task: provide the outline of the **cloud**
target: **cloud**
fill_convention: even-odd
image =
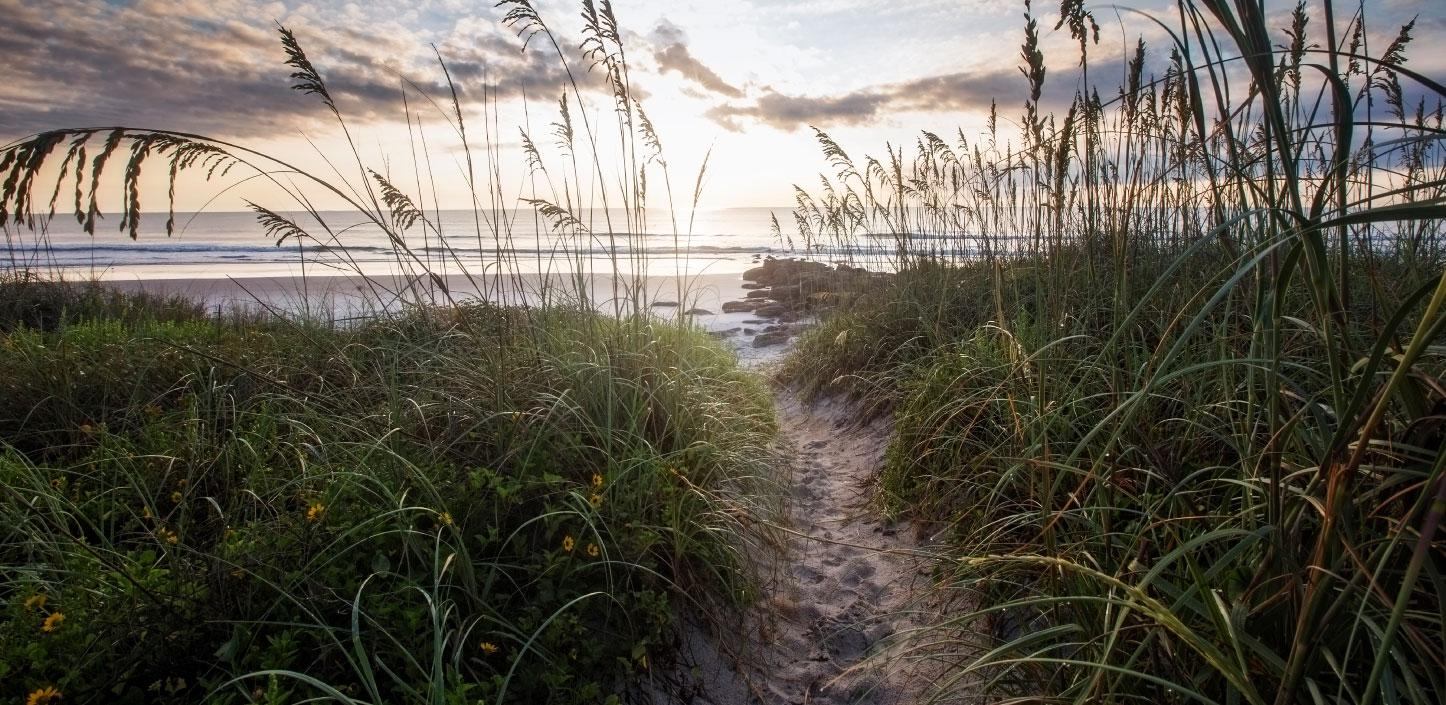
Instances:
[[[283,5],[246,0],[228,3],[224,13],[204,3],[169,2],[155,8],[153,0],[140,0],[133,6],[77,0],[56,0],[45,4],[16,0],[0,0],[0,16],[6,17],[6,31],[0,34],[0,54],[6,57],[6,80],[0,84],[0,136],[7,139],[57,127],[118,125],[184,131],[226,138],[287,135],[330,118],[315,97],[294,92],[272,17],[285,14]],[[553,93],[566,78],[559,65],[540,51],[521,52],[519,42],[505,30],[465,31],[462,25],[429,36],[390,23],[372,23],[364,30],[338,28],[304,15],[283,16],[325,79],[348,121],[362,122],[400,119],[403,76],[440,101],[451,97],[427,40],[438,43],[464,103],[481,102],[484,79],[495,97]],[[324,19],[332,19],[324,10],[312,10]]]
[[[742,131],[741,118],[751,118],[778,129],[789,130],[802,125],[849,125],[869,122],[875,119],[881,107],[889,98],[876,90],[861,90],[838,96],[798,96],[781,93],[770,87],[765,87],[762,94],[751,104],[725,104],[710,109],[706,114],[725,128],[735,131]]]
[[[868,87],[834,96],[808,96],[787,94],[767,85],[752,102],[726,103],[709,110],[707,115],[723,127],[736,131],[742,130],[744,120],[753,120],[781,130],[790,130],[803,125],[834,126],[873,123],[890,114],[901,112],[958,112],[987,110],[992,101],[1006,108],[1023,104],[1027,96],[1027,83],[1017,70],[1012,68],[951,73]],[[1067,105],[1074,95],[1075,75],[1072,71],[1047,76],[1042,103],[1047,109]]]
[[[675,72],[690,81],[707,90],[730,98],[739,99],[744,97],[743,90],[727,82],[714,71],[702,63],[692,55],[686,43],[686,38],[681,29],[663,19],[652,33],[655,44],[653,55],[658,64],[660,73]]]

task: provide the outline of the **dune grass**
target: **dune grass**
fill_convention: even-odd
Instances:
[[[1446,282],[1442,255],[1446,184],[1440,139],[1443,87],[1403,66],[1413,27],[1402,28],[1384,51],[1364,46],[1365,7],[1345,17],[1298,8],[1279,32],[1253,3],[1186,2],[1167,27],[1174,41],[1160,79],[1142,41],[1118,88],[1087,80],[1114,71],[1092,63],[1094,18],[1077,2],[1062,5],[1063,21],[1080,43],[1085,82],[1064,116],[1047,115],[1039,103],[1044,77],[1036,19],[1027,21],[1023,71],[1032,88],[1018,144],[992,133],[954,145],[925,132],[911,161],[901,151],[857,164],[823,132],[818,136],[838,175],[820,195],[801,193],[797,220],[820,242],[898,271],[891,281],[805,337],[784,372],[811,392],[849,391],[879,411],[892,409],[896,432],[880,482],[885,504],[939,530],[947,541],[941,590],[957,598],[935,627],[903,636],[902,658],[940,659],[945,668],[934,697],[1061,702],[1334,703],[1439,702],[1446,691],[1446,612],[1442,518],[1446,510]],[[1126,14],[1126,27],[1153,21]]]
[[[558,309],[530,319],[513,310],[478,304],[339,328],[292,320],[248,322],[86,315],[77,296],[70,321],[49,331],[17,325],[0,339],[0,392],[7,401],[0,417],[5,615],[0,651],[8,697],[19,698],[50,683],[77,700],[283,702],[325,695],[356,702],[598,702],[648,682],[652,658],[667,660],[678,616],[740,605],[756,590],[748,559],[767,538],[742,522],[771,512],[770,439],[773,415],[768,393],[707,336],[673,326]]]
[[[504,183],[497,161],[505,129],[489,117],[477,133],[442,62],[451,100],[406,83],[405,116],[416,142],[410,171],[388,160],[371,165],[322,74],[290,30],[278,28],[292,87],[315,99],[353,150],[325,157],[333,173],[317,174],[235,143],[174,131],[120,127],[59,128],[0,148],[0,226],[40,233],[64,209],[93,235],[110,182],[120,183],[120,230],[137,238],[143,167],[168,169],[172,191],[225,175],[278,188],[285,203],[253,203],[259,238],[341,258],[327,264],[354,270],[373,316],[338,324],[323,309],[207,311],[193,302],[68,283],[47,272],[15,271],[0,280],[0,698],[14,701],[228,703],[582,703],[638,701],[676,688],[675,644],[684,620],[709,620],[752,601],[760,585],[754,560],[778,544],[765,524],[779,511],[771,394],[729,351],[681,318],[664,319],[650,313],[646,253],[631,240],[648,229],[646,183],[670,185],[659,141],[630,86],[622,38],[611,4],[584,2],[579,56],[526,1],[508,1],[505,20],[535,51],[550,50],[567,74],[547,148],[522,133],[529,172],[524,185]],[[463,150],[435,155],[437,165],[460,162],[476,225],[462,233],[443,228],[426,134],[440,126]],[[547,222],[557,247],[532,280],[515,253],[512,228],[520,208]],[[371,277],[346,255],[347,234],[359,223],[381,232],[391,246],[393,276]],[[340,223],[317,204],[336,201],[351,209]],[[477,262],[458,255],[459,244],[494,254]],[[481,298],[467,298],[448,285],[464,278]],[[609,275],[610,292],[592,288],[593,273]],[[600,85],[609,111],[591,105]]]

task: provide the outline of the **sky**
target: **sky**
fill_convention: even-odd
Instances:
[[[551,47],[535,37],[526,47],[491,1],[437,0],[350,2],[327,0],[0,0],[0,50],[7,78],[0,84],[0,141],[47,129],[95,125],[169,129],[230,140],[322,174],[335,167],[350,176],[346,138],[317,98],[291,90],[276,23],[290,28],[326,81],[366,164],[386,174],[406,172],[424,136],[442,207],[467,206],[460,137],[447,123],[449,93],[436,57],[443,58],[456,85],[474,148],[484,134],[492,135],[500,179],[511,193],[527,179],[519,127],[527,130],[549,161],[559,158],[550,135],[565,74]],[[991,102],[997,102],[1004,124],[1020,113],[1027,89],[1019,70],[1024,4],[1016,0],[734,0],[615,0],[633,86],[663,145],[674,193],[690,195],[706,155],[702,208],[789,205],[795,184],[813,185],[830,169],[809,127],[822,128],[853,154],[882,154],[886,144],[912,145],[921,131],[972,136],[982,131]],[[1124,6],[1170,21],[1174,6],[1158,0],[1126,0],[1117,4],[1085,2],[1101,26],[1100,42],[1089,49],[1093,75],[1122,75],[1125,48],[1143,36],[1161,73],[1169,39],[1160,28]],[[1408,66],[1446,80],[1446,54],[1428,49],[1446,37],[1446,0],[1367,0],[1370,34],[1379,47],[1415,15],[1417,41]],[[581,40],[580,2],[535,2],[581,80],[592,120],[608,118],[612,103],[575,48]],[[1055,29],[1058,3],[1035,3],[1048,65],[1045,104],[1065,104],[1077,86],[1077,45],[1065,29]],[[179,208],[239,209],[248,184],[187,183],[178,195]],[[1269,2],[1274,27],[1285,27],[1293,3]],[[422,127],[409,130],[403,96]],[[1338,15],[1355,7],[1340,1]]]

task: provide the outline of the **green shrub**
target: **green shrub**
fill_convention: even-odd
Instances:
[[[482,307],[423,312],[348,329],[290,324],[78,322],[49,332],[17,327],[0,340],[6,403],[0,409],[3,532],[0,536],[0,653],[7,699],[52,685],[74,700],[282,702],[333,692],[369,702],[592,702],[626,694],[668,658],[679,614],[748,600],[756,587],[744,552],[761,537],[738,517],[772,511],[768,442],[773,425],[768,393],[702,333],[638,320],[609,320],[575,311],[525,312]],[[57,629],[41,628],[48,615],[65,615]]]
[[[1049,115],[1042,103],[1046,75],[1038,19],[1027,5],[1021,67],[1031,90],[1013,134],[992,110],[987,131],[950,141],[924,131],[915,147],[857,161],[824,133],[817,137],[837,175],[815,196],[799,188],[795,216],[811,248],[848,252],[864,234],[893,239],[894,251],[860,263],[896,272],[880,296],[860,299],[800,344],[784,373],[809,391],[844,389],[893,414],[896,431],[881,481],[893,509],[940,524],[943,610],[935,627],[904,636],[898,658],[944,661],[935,698],[1060,702],[1341,703],[1440,702],[1446,692],[1441,528],[1446,504],[1446,307],[1445,154],[1440,143],[1442,85],[1402,67],[1417,23],[1399,27],[1384,50],[1366,59],[1369,9],[1321,16],[1299,4],[1284,29],[1254,4],[1196,0],[1157,26],[1169,29],[1168,63],[1154,64],[1142,37],[1121,81],[1099,68],[1097,19],[1083,2],[1061,3],[1059,29],[1068,27],[1088,77],[1062,115]],[[1359,105],[1388,106],[1360,123]]]

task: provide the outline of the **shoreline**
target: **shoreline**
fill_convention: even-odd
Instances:
[[[569,277],[527,274],[479,277],[460,275],[409,278],[398,275],[367,276],[352,274],[309,276],[292,275],[150,278],[85,280],[116,291],[184,296],[208,306],[262,304],[298,312],[297,304],[314,303],[340,307],[344,310],[373,311],[420,299],[430,299],[439,304],[485,299],[514,304],[540,302],[544,286],[548,287],[550,296],[566,298],[576,290],[576,283]],[[686,307],[721,308],[721,301],[742,294],[743,280],[735,273],[684,276],[653,275],[636,278],[645,290],[644,299],[653,303],[678,300],[679,280],[684,278],[681,289]],[[599,308],[605,310],[614,299],[613,291],[623,295],[626,288],[634,283],[631,277],[594,274],[586,275],[588,292]]]
[[[284,313],[316,313],[339,321],[360,319],[399,307],[393,293],[408,286],[407,278],[395,275],[368,277],[352,274],[312,276],[241,276],[218,278],[93,279],[94,283],[118,292],[181,296],[217,310],[233,307],[269,309]],[[637,279],[645,291],[646,310],[658,318],[669,319],[681,314],[735,351],[743,365],[756,366],[781,357],[792,344],[754,344],[755,335],[739,335],[744,330],[759,332],[770,323],[746,311],[724,311],[724,303],[744,298],[748,290],[740,272],[684,275],[648,275]],[[441,278],[453,300],[458,302],[488,299],[511,305],[540,305],[543,275],[525,274],[483,278],[455,274]],[[620,290],[633,283],[632,277],[597,273],[585,276],[596,310],[607,315],[613,311],[615,282]],[[577,288],[570,278],[553,275],[547,278],[555,301],[568,299]],[[448,297],[430,279],[411,280],[419,287],[433,287],[437,304],[448,304]],[[482,289],[489,289],[492,296],[485,296]]]
[[[259,273],[240,266],[236,275],[147,277],[130,270],[127,276],[89,277],[54,271],[47,280],[94,286],[123,294],[143,293],[188,300],[219,316],[229,311],[293,315],[345,324],[401,311],[410,306],[445,306],[486,300],[503,307],[568,305],[585,299],[598,314],[619,315],[636,310],[658,320],[680,320],[705,332],[735,351],[744,366],[755,366],[783,357],[802,333],[818,324],[822,313],[852,299],[889,275],[839,263],[831,265],[809,259],[764,257],[747,269],[701,273],[635,275],[595,272],[576,277],[563,273],[511,273],[477,276],[460,273],[406,275],[345,272],[310,275],[281,271]]]
[[[580,289],[600,314],[619,313],[632,307],[628,299],[638,298],[648,313],[663,320],[683,317],[733,349],[745,365],[753,366],[782,357],[800,333],[818,323],[817,314],[857,294],[869,282],[883,275],[844,265],[833,266],[795,258],[768,258],[741,272],[658,275],[591,273],[579,278],[561,274],[518,273],[478,277],[461,274],[419,276],[342,274],[314,276],[294,275],[91,280],[97,284],[124,293],[141,292],[187,298],[219,312],[226,308],[258,309],[320,316],[336,321],[358,320],[418,303],[440,305],[485,300],[505,306],[536,306],[577,300]]]

